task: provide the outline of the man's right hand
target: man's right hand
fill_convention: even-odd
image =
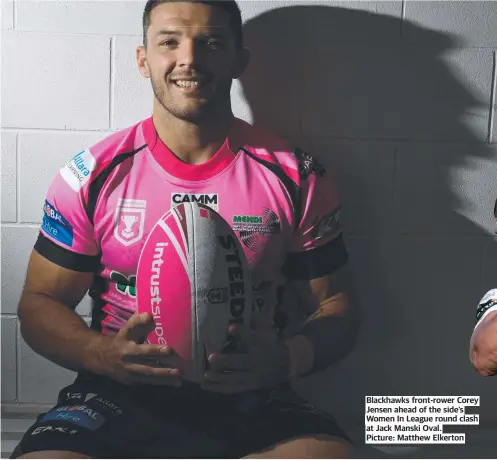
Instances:
[[[145,313],[139,314],[135,313],[114,337],[102,337],[101,345],[95,350],[98,355],[98,365],[96,371],[122,383],[130,385],[143,384],[181,386],[180,372],[178,368],[179,359],[173,350],[166,345],[155,345],[144,343],[148,335],[154,328],[154,321],[152,315]]]

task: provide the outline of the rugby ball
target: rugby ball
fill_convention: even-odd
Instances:
[[[208,365],[207,360],[209,354],[223,349],[227,342],[227,333],[231,323],[250,324],[252,308],[252,286],[248,262],[238,239],[230,226],[218,213],[206,206],[195,202],[184,202],[173,208],[161,217],[148,235],[140,256],[137,272],[137,312],[150,312],[155,320],[155,329],[148,335],[148,341],[153,344],[166,344],[174,349],[180,360],[183,379],[200,383]]]

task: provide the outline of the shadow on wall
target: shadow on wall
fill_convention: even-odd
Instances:
[[[275,131],[317,156],[334,174],[344,203],[343,222],[362,300],[364,322],[361,337],[354,353],[335,368],[301,383],[298,388],[310,399],[356,426],[363,425],[364,395],[482,395],[482,406],[496,407],[495,384],[476,375],[468,361],[468,345],[473,326],[476,304],[490,285],[483,286],[482,261],[485,253],[497,251],[489,230],[492,202],[495,197],[496,155],[487,142],[489,101],[478,100],[474,94],[486,90],[486,82],[470,91],[450,69],[478,67],[480,50],[457,50],[454,38],[390,17],[365,12],[325,6],[300,6],[275,9],[246,22],[244,29],[246,43],[252,52],[252,62],[240,82],[252,113],[252,123]],[[487,211],[489,225],[473,223]],[[460,175],[470,170],[479,185]],[[481,211],[471,209],[471,190]]]

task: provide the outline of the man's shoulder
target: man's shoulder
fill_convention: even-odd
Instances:
[[[256,154],[263,151],[277,153],[289,156],[292,156],[292,147],[289,141],[279,134],[259,125],[253,125],[241,119],[236,119],[240,131],[243,131],[243,143],[242,148]]]
[[[146,147],[146,143],[144,139],[142,128],[143,120],[134,125],[124,129],[111,133],[99,141],[89,146],[83,148],[61,167],[60,171],[60,175],[64,180],[73,190],[77,192],[90,185],[105,169],[113,167],[120,163],[120,159],[124,159],[142,150]]]
[[[142,120],[129,127],[113,132],[91,146],[87,147],[87,149],[99,164],[109,163],[114,158],[121,155],[132,154],[137,151],[142,149],[147,145],[143,133],[142,125],[147,120]]]
[[[325,169],[315,156],[300,146],[295,142],[280,135],[259,126],[254,126],[242,121],[245,127],[247,143],[243,147],[246,152],[260,160],[269,162],[278,165],[288,172],[293,180],[297,174],[298,178],[297,181],[305,180],[311,174],[315,174],[319,176],[325,175]]]

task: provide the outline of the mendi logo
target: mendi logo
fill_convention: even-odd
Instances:
[[[259,224],[263,224],[263,216],[258,216],[240,215],[236,215],[234,216],[233,217],[233,223],[242,223]]]

